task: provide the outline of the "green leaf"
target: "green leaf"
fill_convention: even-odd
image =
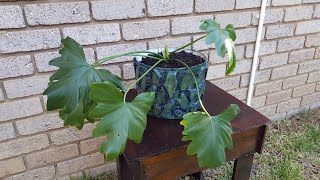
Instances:
[[[83,128],[84,119],[88,119],[91,123],[93,120],[88,117],[88,113],[94,104],[92,100],[89,99],[90,85],[91,83],[96,82],[110,81],[116,85],[119,88],[124,90],[124,86],[120,78],[114,75],[108,71],[103,69],[96,69],[87,63],[83,49],[80,44],[79,44],[71,38],[67,37],[61,41],[64,46],[59,52],[61,56],[50,61],[48,64],[59,67],[59,70],[51,76],[48,88],[44,92],[43,94],[48,96],[47,107],[48,111],[60,109],[59,115],[64,121],[65,125],[75,126],[79,129]]]
[[[227,65],[227,69],[226,74],[227,75],[231,74],[234,70],[236,66],[236,54],[233,48],[232,50],[232,54],[231,52],[229,56],[231,57]]]
[[[146,127],[147,115],[151,107],[155,97],[155,92],[140,93],[132,102],[123,102],[123,95],[119,89],[110,82],[104,82],[102,83],[93,83],[91,86],[92,92],[90,93],[90,97],[93,101],[97,103],[97,106],[90,112],[89,116],[92,118],[101,118],[100,122],[98,123],[96,127],[93,131],[93,136],[96,137],[100,136],[107,135],[107,141],[100,146],[100,152],[105,153],[108,160],[112,160],[116,159],[119,155],[123,153],[126,145],[127,139],[132,140],[136,143],[140,143],[142,139],[144,131]]]
[[[233,40],[231,41],[235,41],[237,37],[236,36],[235,29],[234,31],[234,26],[232,24],[228,24],[230,25],[227,25],[224,31],[226,34],[227,32],[227,35]]]
[[[241,111],[237,105],[231,104],[225,111],[218,115],[214,116],[209,116],[202,112],[192,112],[185,115],[181,123],[184,127],[183,135],[185,135],[182,140],[187,141],[191,140],[187,150],[187,155],[192,155],[197,154],[198,162],[200,167],[206,167],[213,168],[218,167],[226,161],[225,148],[232,149],[233,147],[232,138],[231,136],[232,132],[232,128],[230,123],[237,115]]]
[[[234,71],[236,64],[236,58],[235,51],[234,42],[236,39],[236,34],[234,28],[231,24],[227,25],[225,29],[221,29],[219,24],[215,21],[211,19],[207,19],[202,21],[202,26],[201,24],[200,29],[207,32],[207,35],[205,39],[205,43],[208,45],[214,43],[215,43],[216,49],[217,54],[221,57],[225,57],[226,53],[228,53],[229,60],[226,73],[228,75]]]
[[[170,53],[167,46],[165,46],[164,51],[163,50],[162,54],[166,62],[167,60],[167,63],[170,59]]]

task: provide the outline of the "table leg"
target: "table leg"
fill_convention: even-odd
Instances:
[[[137,163],[134,162],[130,164],[128,164],[123,156],[124,155],[120,155],[117,160],[117,165],[118,179],[121,180],[139,180],[143,179],[142,171],[140,166],[139,163],[135,162]]]
[[[201,178],[201,171],[196,173],[191,174],[191,178],[192,177],[197,180],[200,180]]]
[[[232,180],[248,180],[250,176],[251,170],[252,167],[254,154],[250,154],[241,157],[235,160],[233,171],[233,175]]]

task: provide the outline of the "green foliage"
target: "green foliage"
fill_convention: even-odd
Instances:
[[[204,171],[202,171],[204,179],[208,179],[223,180],[230,180],[232,179],[233,171],[234,162],[232,161],[224,163],[221,167],[213,169],[208,169]]]
[[[291,156],[283,156],[285,157],[280,157],[280,161],[276,162],[278,164],[272,169],[271,170],[270,174],[273,178],[271,179],[286,180],[299,180],[303,179],[302,171],[302,167],[300,164],[293,162],[292,158],[289,157]]]
[[[236,66],[236,57],[235,52],[234,41],[236,40],[236,36],[233,25],[229,24],[230,25],[227,25],[225,29],[221,29],[219,24],[215,21],[211,19],[206,19],[208,20],[203,20],[203,22],[201,26],[200,25],[200,29],[206,31],[207,35],[205,39],[205,43],[208,45],[214,43],[215,43],[216,50],[218,55],[224,58],[227,52],[229,57],[229,62],[228,62],[226,74],[228,75],[233,72]]]
[[[163,59],[168,62],[170,59],[170,53],[167,46],[166,45],[162,53]]]
[[[185,135],[182,140],[187,141],[192,140],[188,147],[187,152],[188,155],[192,155],[197,154],[198,162],[201,167],[205,167],[214,168],[220,166],[225,162],[226,158],[225,152],[225,148],[232,149],[233,145],[231,136],[232,132],[232,128],[229,122],[234,119],[240,111],[239,107],[233,104],[228,107],[225,111],[218,115],[214,116],[209,116],[202,112],[192,112],[185,115],[183,121],[180,122],[184,127],[183,135]]]
[[[234,70],[236,63],[234,44],[236,37],[234,29],[232,25],[228,25],[225,29],[220,29],[220,25],[216,22],[212,20],[204,20],[200,28],[207,32],[207,36],[203,36],[176,50],[170,53],[166,46],[161,54],[148,51],[142,51],[132,52],[106,57],[97,61],[93,64],[89,65],[86,60],[83,49],[80,44],[68,37],[62,40],[63,47],[60,51],[61,56],[50,61],[50,65],[56,66],[60,69],[50,77],[49,87],[45,90],[44,95],[48,96],[47,110],[60,110],[59,115],[64,121],[65,125],[74,126],[80,129],[83,127],[85,119],[91,122],[101,119],[93,131],[93,137],[108,135],[107,141],[100,146],[100,152],[105,153],[108,160],[113,160],[123,153],[128,139],[140,144],[146,125],[147,115],[155,99],[155,92],[140,93],[131,103],[125,101],[128,92],[140,79],[142,85],[146,83],[144,76],[160,63],[163,61],[170,62],[170,55],[187,47],[204,38],[207,44],[215,43],[218,54],[223,58],[228,52],[229,60],[227,68],[227,74],[229,74]],[[188,148],[188,154],[197,154],[200,166],[216,167],[221,165],[225,160],[225,147],[232,149],[232,140],[231,136],[232,132],[230,121],[235,118],[239,111],[238,106],[232,105],[222,113],[216,116],[210,116],[203,105],[200,98],[199,89],[197,89],[198,97],[201,106],[205,113],[199,112],[189,113],[184,116],[184,120],[181,123],[185,128],[183,132],[184,136],[183,140],[192,140]],[[123,56],[136,56],[152,58],[158,60],[151,68],[126,90],[121,79],[106,70],[96,68],[105,62]],[[170,97],[174,96],[176,88],[176,78],[174,73],[165,79],[165,87]],[[180,89],[185,89],[189,87],[193,79],[197,85],[197,80],[189,67],[185,65],[191,72],[183,77],[183,81],[185,85]],[[188,99],[181,99],[181,104],[184,105]],[[155,82],[159,81],[156,76],[151,78]],[[161,93],[157,94],[160,98]],[[164,112],[169,109],[163,109]]]
[[[62,39],[62,43],[64,46],[59,52],[61,56],[50,61],[48,64],[59,67],[59,70],[50,77],[49,87],[45,90],[43,94],[48,96],[47,108],[49,111],[54,110],[60,110],[59,114],[60,118],[64,120],[65,125],[75,126],[80,130],[84,124],[84,119],[92,120],[88,117],[88,113],[93,106],[93,102],[89,98],[90,87],[91,83],[96,82],[110,81],[120,89],[124,90],[124,86],[121,79],[108,71],[103,69],[96,69],[87,63],[83,49],[78,43],[71,38],[67,37],[68,38]]]
[[[123,99],[123,95],[121,91],[115,86],[109,82],[103,82],[101,83],[94,83],[91,85],[92,91],[90,94],[90,98],[98,105],[90,112],[89,116],[92,118],[101,118],[100,122],[98,123],[96,127],[93,131],[93,136],[96,137],[100,136],[107,135],[108,138],[106,142],[100,146],[100,152],[105,153],[108,160],[113,160],[117,158],[120,154],[124,152],[127,140],[132,140],[136,143],[140,143],[142,139],[143,133],[146,127],[147,114],[150,109],[155,97],[155,92],[140,93],[132,102],[125,102]]]
[[[257,171],[252,174],[252,179],[259,180],[263,179],[270,180],[274,179],[278,180],[291,179],[319,179],[320,165],[320,143],[319,139],[320,133],[320,110],[312,110],[292,118],[290,120],[286,120],[274,122],[269,126],[269,130],[267,132],[265,145],[263,154],[256,156],[255,168]]]
[[[315,125],[314,127],[310,126],[310,128],[309,126],[306,132],[298,134],[294,134],[293,133],[292,138],[289,139],[290,141],[287,146],[286,148],[289,149],[293,149],[300,152],[309,152],[316,151],[316,150],[320,152],[320,125]]]

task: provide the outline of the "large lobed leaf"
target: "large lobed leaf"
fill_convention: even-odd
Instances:
[[[126,145],[127,139],[132,140],[136,143],[140,143],[142,139],[144,131],[146,127],[147,118],[147,114],[151,107],[155,97],[155,92],[140,93],[132,102],[124,102],[123,95],[119,89],[110,82],[104,82],[102,83],[93,83],[91,86],[92,91],[90,94],[90,98],[98,105],[90,112],[89,116],[92,118],[101,118],[100,122],[98,123],[96,127],[93,131],[93,136],[96,137],[100,136],[107,135],[107,141],[100,146],[100,152],[105,153],[108,160],[112,160],[116,159],[119,155],[123,153]]]
[[[48,96],[47,107],[48,111],[55,110],[60,110],[59,115],[64,121],[64,125],[76,126],[79,130],[84,126],[84,119],[92,120],[88,117],[88,113],[93,106],[93,101],[89,99],[90,85],[91,83],[96,82],[110,81],[119,88],[124,89],[124,86],[120,78],[114,75],[108,71],[103,69],[96,69],[87,63],[83,49],[80,44],[79,44],[71,38],[67,37],[61,41],[64,46],[59,52],[61,56],[50,61],[48,64],[59,67],[58,71],[51,76],[49,85],[43,94]]]
[[[239,107],[237,105],[231,104],[225,111],[218,115],[214,116],[209,116],[202,112],[192,112],[184,115],[184,119],[180,122],[184,127],[184,131],[182,132],[184,136],[182,140],[187,141],[191,140],[187,150],[187,155],[192,155],[197,154],[199,166],[213,168],[218,167],[226,161],[225,148],[232,149],[233,145],[231,134],[232,134],[232,128],[229,122],[234,119],[240,111]]]
[[[228,51],[229,62],[228,62],[226,74],[228,75],[233,72],[236,66],[236,58],[235,51],[234,42],[236,39],[236,34],[234,30],[234,28],[232,24],[227,25],[225,29],[221,29],[219,24],[215,21],[211,19],[206,19],[208,20],[203,20],[202,24],[199,29],[206,31],[207,33],[207,37],[206,35],[205,41],[207,45],[214,43],[215,43],[216,49],[217,54],[221,57],[225,57],[225,56]]]

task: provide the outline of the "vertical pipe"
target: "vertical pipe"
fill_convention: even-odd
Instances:
[[[262,33],[264,24],[265,12],[266,10],[267,0],[262,0],[262,2],[260,14],[258,29],[257,37],[254,54],[253,62],[251,72],[249,87],[247,97],[247,105],[251,106],[251,103],[253,95],[254,86],[255,76],[257,68],[258,61],[259,55],[260,46],[262,37]]]

